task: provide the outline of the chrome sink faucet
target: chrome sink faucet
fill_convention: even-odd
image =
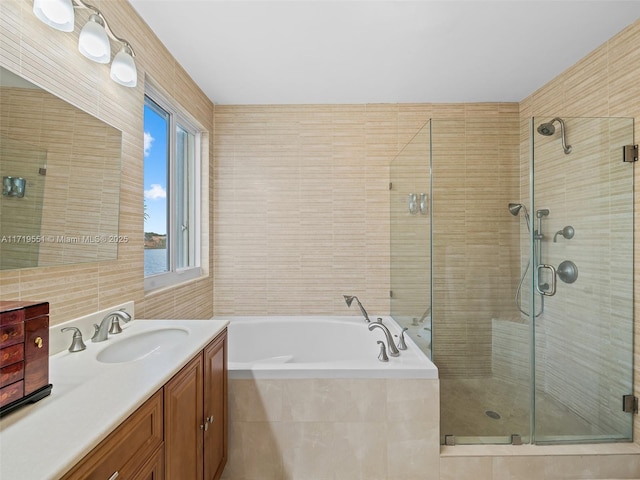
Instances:
[[[343,296],[348,307],[350,307],[354,299],[356,301],[359,307],[361,312],[365,318],[366,322],[369,323],[370,321],[369,317],[366,311],[359,300],[356,296],[351,296],[343,295]]]
[[[382,330],[386,338],[388,351],[389,351],[389,356],[398,357],[400,354],[398,349],[394,343],[392,336],[389,330],[381,321],[376,321],[378,322],[373,322],[368,325],[368,330],[372,331],[377,328]]]
[[[126,323],[130,321],[132,318],[130,314],[123,310],[119,310],[107,314],[101,321],[100,325],[94,323],[95,332],[91,339],[92,343],[101,342],[107,340],[109,332],[115,333],[119,333],[122,331],[119,327],[118,319],[122,320]],[[117,323],[117,328],[114,327]]]

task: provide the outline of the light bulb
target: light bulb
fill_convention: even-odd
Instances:
[[[33,11],[36,17],[44,23],[55,29],[66,32],[70,32],[74,30],[74,8],[71,0],[34,0]]]
[[[80,32],[78,46],[81,53],[86,57],[96,62],[105,64],[109,63],[111,55],[109,39],[105,30],[103,21],[98,15],[92,14]]]
[[[115,56],[111,65],[110,75],[112,80],[124,86],[131,87],[135,87],[137,84],[137,72],[131,49],[125,45]]]

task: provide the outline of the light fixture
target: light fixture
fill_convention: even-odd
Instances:
[[[71,0],[34,0],[33,10],[36,17],[49,26],[58,30],[66,32],[72,32],[74,28],[74,6]]]
[[[137,72],[133,58],[132,51],[128,44],[122,47],[121,51],[117,53],[111,65],[110,76],[112,80],[124,86],[131,87],[135,87],[137,83]]]
[[[89,19],[80,32],[78,46],[81,53],[86,57],[98,63],[109,63],[111,56],[111,52],[109,40],[105,30],[103,21],[97,14],[92,14]]]
[[[116,36],[111,29],[104,15],[95,7],[86,3],[82,0],[34,0],[34,13],[36,17],[48,25],[61,31],[70,32],[74,30],[74,8],[89,9],[92,13],[80,33],[78,44],[79,51],[86,57],[98,63],[108,64],[111,58],[111,50],[109,38],[123,45],[121,49],[115,56],[111,65],[110,77],[116,82],[124,86],[133,87],[137,86],[137,72],[134,60],[135,53],[129,42]]]

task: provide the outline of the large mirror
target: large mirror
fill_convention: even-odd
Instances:
[[[118,243],[128,240],[118,237],[122,136],[120,131],[33,84],[0,66],[0,176],[2,180],[2,195],[0,199],[0,269],[17,269],[117,259]]]

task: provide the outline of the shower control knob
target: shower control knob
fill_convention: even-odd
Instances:
[[[569,260],[565,260],[559,264],[556,270],[557,276],[564,282],[569,284],[573,283],[577,280],[578,276],[578,271],[577,267],[574,262]]]

